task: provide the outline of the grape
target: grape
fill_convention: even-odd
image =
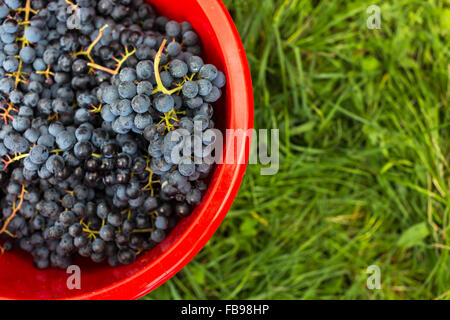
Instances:
[[[5,147],[9,149],[12,153],[23,153],[27,151],[29,147],[29,144],[27,140],[21,136],[17,134],[10,134],[5,137],[4,142]]]
[[[14,42],[16,38],[17,37],[13,34],[10,34],[5,32],[1,32],[3,33],[0,33],[0,37],[1,41],[5,44],[10,44]]]
[[[126,141],[122,146],[122,151],[130,155],[134,155],[138,151],[138,147],[135,141]]]
[[[39,165],[38,165],[32,161],[31,161],[30,157],[28,157],[23,160],[23,162],[24,168],[30,171],[35,171],[39,169]]]
[[[188,68],[187,64],[183,61],[176,59],[170,63],[169,70],[171,75],[176,78],[181,78],[185,76],[188,72]]]
[[[17,71],[19,66],[19,60],[15,57],[12,56],[8,56],[3,62],[3,67],[6,72],[11,73]]]
[[[175,210],[176,214],[182,217],[186,217],[190,215],[191,213],[191,208],[185,203],[178,203],[177,205],[176,203]]]
[[[33,107],[37,106],[37,105],[39,101],[39,96],[37,93],[33,92],[29,92],[25,94],[23,101],[25,105]]]
[[[18,54],[19,47],[18,46],[16,43],[12,43],[10,44],[6,44],[3,48],[4,55],[9,56],[14,56]]]
[[[6,155],[7,153],[8,155],[8,150],[3,143],[0,143],[0,156],[2,157]],[[2,178],[3,180],[3,175]]]
[[[197,34],[193,31],[190,30],[190,31],[185,32],[183,35],[183,43],[187,46],[191,46],[195,45],[199,42],[199,38]]]
[[[43,90],[43,86],[40,82],[36,81],[31,81],[29,84],[28,89],[33,92],[39,94],[41,94]]]
[[[155,172],[163,173],[168,171],[171,169],[172,165],[168,164],[163,158],[153,158],[151,161],[150,168]]]
[[[81,126],[76,129],[75,134],[76,138],[79,142],[84,141],[88,141],[91,139],[92,135],[92,129],[91,129],[87,126]]]
[[[129,115],[127,116],[120,116],[113,122],[116,123],[117,123],[119,127],[123,129],[127,132],[133,127],[134,123],[134,115]]]
[[[24,0],[0,0],[0,92],[3,98],[1,102],[5,114],[0,131],[0,155],[4,161],[0,173],[0,187],[3,194],[1,225],[19,203],[17,197],[23,193],[23,201],[7,228],[16,238],[6,237],[5,249],[20,248],[31,253],[36,268],[43,269],[51,267],[66,268],[78,256],[88,257],[96,263],[107,259],[111,267],[134,262],[138,253],[151,249],[166,238],[180,218],[189,216],[207,188],[206,179],[213,166],[205,164],[195,165],[188,156],[175,165],[172,154],[177,146],[194,142],[194,120],[199,122],[198,130],[204,131],[214,127],[214,102],[218,100],[226,83],[225,74],[212,65],[204,63],[201,54],[200,39],[189,22],[179,23],[157,15],[152,6],[141,0],[121,0],[114,4],[108,0],[76,0],[77,10],[64,1],[31,0],[32,9],[25,23],[25,11],[16,9],[24,6]],[[154,62],[164,39],[168,41],[160,57],[158,73],[164,89],[157,80]],[[124,56],[125,46],[130,54],[121,64],[114,58]],[[184,129],[187,134],[171,141],[180,130]],[[213,143],[199,138],[203,146]]]
[[[145,95],[138,95],[134,97],[131,103],[132,109],[137,113],[144,113],[148,111],[150,107],[150,102],[151,104],[149,97]]]
[[[99,147],[101,147],[105,141],[107,141],[109,138],[109,134],[104,129],[100,128],[97,128],[93,130],[91,140],[94,146]]]
[[[167,49],[168,54],[172,57],[176,57],[181,53],[182,49],[181,45],[177,42],[173,41],[168,44]]]
[[[111,112],[111,108],[110,105],[104,105],[101,110],[101,115],[104,121],[111,122],[115,120],[116,116],[116,115]]]
[[[144,202],[143,206],[144,206],[145,211],[151,211],[155,210],[158,206],[158,200],[156,198],[152,197],[148,197]]]
[[[92,251],[95,253],[101,253],[105,250],[106,246],[106,245],[103,239],[97,238],[92,243]]]
[[[64,131],[64,126],[59,122],[53,122],[49,125],[48,130],[48,131],[52,136],[56,137],[57,136]]]
[[[162,216],[158,216],[155,221],[155,227],[162,230],[166,230],[168,227],[168,219],[166,217]]]
[[[161,83],[162,81],[163,86],[167,88],[171,87],[173,82],[175,81],[173,77],[169,71],[164,71],[160,73]]]
[[[89,243],[89,239],[87,235],[84,234],[74,237],[74,246],[77,248],[85,248]]]
[[[45,163],[49,156],[49,152],[47,147],[42,145],[37,145],[33,147],[30,152],[30,160],[34,163],[38,165]]]
[[[35,50],[31,47],[23,47],[20,51],[20,57],[24,63],[29,64],[33,63],[34,59],[35,61],[36,54]]]
[[[175,104],[174,99],[172,96],[164,94],[160,94],[162,95],[157,96],[155,100],[154,101],[154,105],[155,107],[159,112],[164,113],[171,111]]]
[[[221,88],[225,86],[226,82],[226,78],[225,74],[221,71],[219,71],[216,78],[213,81],[214,86],[218,87],[216,88]]]
[[[19,132],[23,132],[29,128],[31,123],[30,119],[28,117],[20,116],[15,116],[12,122],[13,129]]]
[[[181,31],[181,27],[178,22],[174,21],[169,21],[166,25],[165,27],[167,35],[170,37],[176,37],[179,35]]]
[[[57,155],[51,155],[47,160],[45,164],[47,170],[51,173],[56,173],[63,169],[65,164],[64,165],[64,160],[61,156]]]
[[[42,58],[36,58],[33,63],[33,66],[34,70],[39,71],[44,71],[46,69],[46,65]]]
[[[162,141],[160,140],[153,140],[155,141],[151,141],[148,148],[148,152],[150,156],[154,158],[158,158],[162,157],[163,154],[161,150],[161,145]]]
[[[31,26],[25,29],[25,37],[28,41],[32,43],[36,43],[41,39],[42,35],[42,31],[36,27]]]
[[[78,223],[74,223],[68,228],[68,232],[73,238],[74,236],[74,243],[75,241],[75,237],[76,237],[82,234],[83,230],[83,227]],[[75,216],[72,212],[74,220],[75,219],[77,219],[76,214]]]
[[[42,145],[48,147],[48,148],[52,148],[54,146],[55,142],[56,139],[51,135],[47,134],[45,135],[41,135],[38,140],[37,143],[38,145]]]
[[[80,247],[78,251],[77,251],[80,256],[85,257],[89,257],[91,255],[92,251],[92,247],[91,243],[88,243],[87,245]]]
[[[75,223],[76,219],[75,215],[70,211],[63,211],[59,216],[59,220],[63,225],[67,227],[70,226]]]
[[[133,111],[131,103],[131,101],[126,99],[122,99],[124,100],[120,100],[116,103],[113,103],[113,105],[111,105],[111,112],[119,116],[129,116]]]
[[[133,98],[136,94],[136,86],[133,82],[127,81],[125,82],[121,82],[118,87],[118,91],[121,98],[125,99],[129,99]]]
[[[180,173],[182,175],[187,177],[192,175],[195,171],[195,165],[191,159],[189,158],[182,158],[178,166],[178,170]]]
[[[139,62],[136,67],[136,72],[139,79],[149,79],[153,74],[153,67],[154,69],[153,62],[152,62],[148,60],[144,60]]]
[[[9,9],[7,5],[3,2],[1,3],[0,4],[0,19],[2,19],[6,17],[9,13]]]
[[[14,10],[18,9],[21,5],[21,1],[19,0],[4,0],[4,2],[10,9]]]
[[[18,90],[12,90],[9,97],[11,101],[11,102],[15,104],[19,104],[22,100],[24,96],[22,92]]]
[[[79,159],[86,159],[90,157],[93,151],[93,147],[91,143],[87,141],[82,141],[77,143],[76,143],[74,147],[74,155]]]
[[[211,81],[215,80],[218,74],[218,70],[217,69],[214,65],[209,64],[205,64],[207,65],[202,66],[199,72],[199,76],[203,79],[205,79]]]
[[[203,98],[202,98],[198,96],[197,97],[189,99],[186,100],[186,105],[191,109],[196,109],[202,106],[204,102]]]
[[[99,234],[101,238],[105,241],[112,241],[114,238],[114,227],[110,225],[107,224],[100,229],[100,233]]]
[[[137,78],[136,70],[135,70],[132,68],[126,67],[128,68],[124,68],[119,72],[120,81],[125,82],[134,82]]]
[[[134,119],[134,123],[135,127],[141,130],[143,130],[148,127],[153,123],[153,120],[151,115],[147,113],[143,113],[145,114],[137,114]]]
[[[108,86],[102,90],[102,96],[103,102],[107,104],[111,104],[115,101],[119,99],[119,93],[117,87],[113,86]]]
[[[213,88],[213,83],[212,85],[211,81],[205,79],[201,79],[197,82],[198,86],[198,94],[204,97],[205,96],[206,96],[211,92]]]
[[[222,94],[221,90],[215,86],[213,86],[211,92],[207,95],[204,97],[204,101],[209,103],[213,103],[220,99],[220,98]]]
[[[159,243],[163,241],[165,239],[166,235],[164,231],[165,230],[157,229],[151,233],[151,239],[155,242]]]
[[[190,72],[194,73],[198,73],[201,69],[203,67],[204,63],[202,58],[197,56],[193,56],[188,59],[188,64]]]
[[[135,261],[136,257],[136,253],[133,250],[126,248],[122,249],[121,248],[117,255],[118,261],[122,264],[130,264]]]
[[[147,81],[141,81],[137,86],[137,94],[139,95],[143,94],[144,95],[151,96],[153,91],[153,86],[151,82]]]
[[[196,82],[192,81],[187,81],[183,86],[182,92],[184,96],[185,97],[189,99],[195,98],[198,95],[199,91],[199,87]]]
[[[14,87],[14,80],[11,78],[3,78],[1,79],[0,80],[0,91],[5,92],[3,93],[9,94]]]
[[[196,189],[192,189],[187,195],[186,199],[189,204],[192,204],[197,205],[200,203],[201,199],[201,193],[200,191]]]
[[[60,149],[67,150],[71,148],[76,142],[76,139],[75,134],[66,130],[65,130],[61,132],[56,136],[56,143]]]

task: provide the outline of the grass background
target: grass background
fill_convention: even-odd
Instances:
[[[450,2],[405,0],[369,2],[361,1],[252,0],[225,0],[245,44],[253,78],[255,102],[255,122],[257,128],[280,128],[281,160],[280,172],[274,176],[260,176],[260,166],[250,166],[234,206],[217,232],[202,251],[176,276],[148,295],[144,299],[450,299],[450,243],[449,146],[450,120],[448,107],[450,87],[449,72]],[[370,30],[366,27],[367,7],[372,4],[380,5],[382,19],[381,30]],[[366,268],[377,264],[381,270],[382,290],[368,290]]]

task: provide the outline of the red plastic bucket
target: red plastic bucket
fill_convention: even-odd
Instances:
[[[14,251],[0,256],[0,299],[136,299],[156,288],[175,274],[197,254],[217,229],[228,211],[236,195],[242,180],[249,154],[249,145],[240,145],[235,151],[236,164],[220,164],[215,167],[208,190],[202,202],[190,217],[181,221],[169,235],[166,240],[151,251],[143,255],[132,265],[113,268],[107,266],[81,263],[81,289],[68,290],[66,283],[69,276],[64,270],[38,270],[33,266],[32,259],[29,255],[19,251]],[[251,129],[253,125],[253,97],[250,73],[244,50],[237,31],[229,14],[220,0],[150,0],[159,13],[178,21],[189,21],[200,35],[205,53],[205,60],[214,64],[227,75],[227,85],[224,97],[217,107],[216,113],[220,130],[231,129]],[[226,140],[224,150],[225,154],[235,147]]]

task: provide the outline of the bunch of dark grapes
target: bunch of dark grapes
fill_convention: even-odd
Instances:
[[[183,142],[196,139],[195,133],[214,129],[213,105],[221,96],[226,82],[225,75],[214,66],[203,62],[199,37],[188,22],[179,23],[158,15],[153,8],[142,0],[0,0],[0,221],[0,253],[17,247],[32,254],[37,268],[59,267],[67,268],[77,256],[88,257],[95,262],[107,261],[112,266],[131,263],[142,253],[161,243],[181,218],[189,216],[206,191],[211,164],[188,161],[176,162],[172,156],[176,143],[172,136],[184,129]],[[212,141],[200,141],[200,151],[209,145]]]

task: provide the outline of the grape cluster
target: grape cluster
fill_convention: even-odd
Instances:
[[[0,253],[17,247],[31,253],[36,267],[42,269],[53,267],[66,268],[77,256],[88,257],[95,262],[107,261],[111,266],[133,263],[138,255],[162,242],[180,219],[189,216],[207,189],[207,178],[212,168],[212,164],[192,162],[190,156],[175,162],[173,151],[177,144],[176,133],[184,130],[183,144],[199,138],[194,134],[214,129],[213,104],[220,99],[227,78],[214,65],[203,62],[199,37],[188,22],[179,23],[158,15],[153,8],[142,0],[0,0],[0,245]],[[200,151],[211,143],[202,139]]]

